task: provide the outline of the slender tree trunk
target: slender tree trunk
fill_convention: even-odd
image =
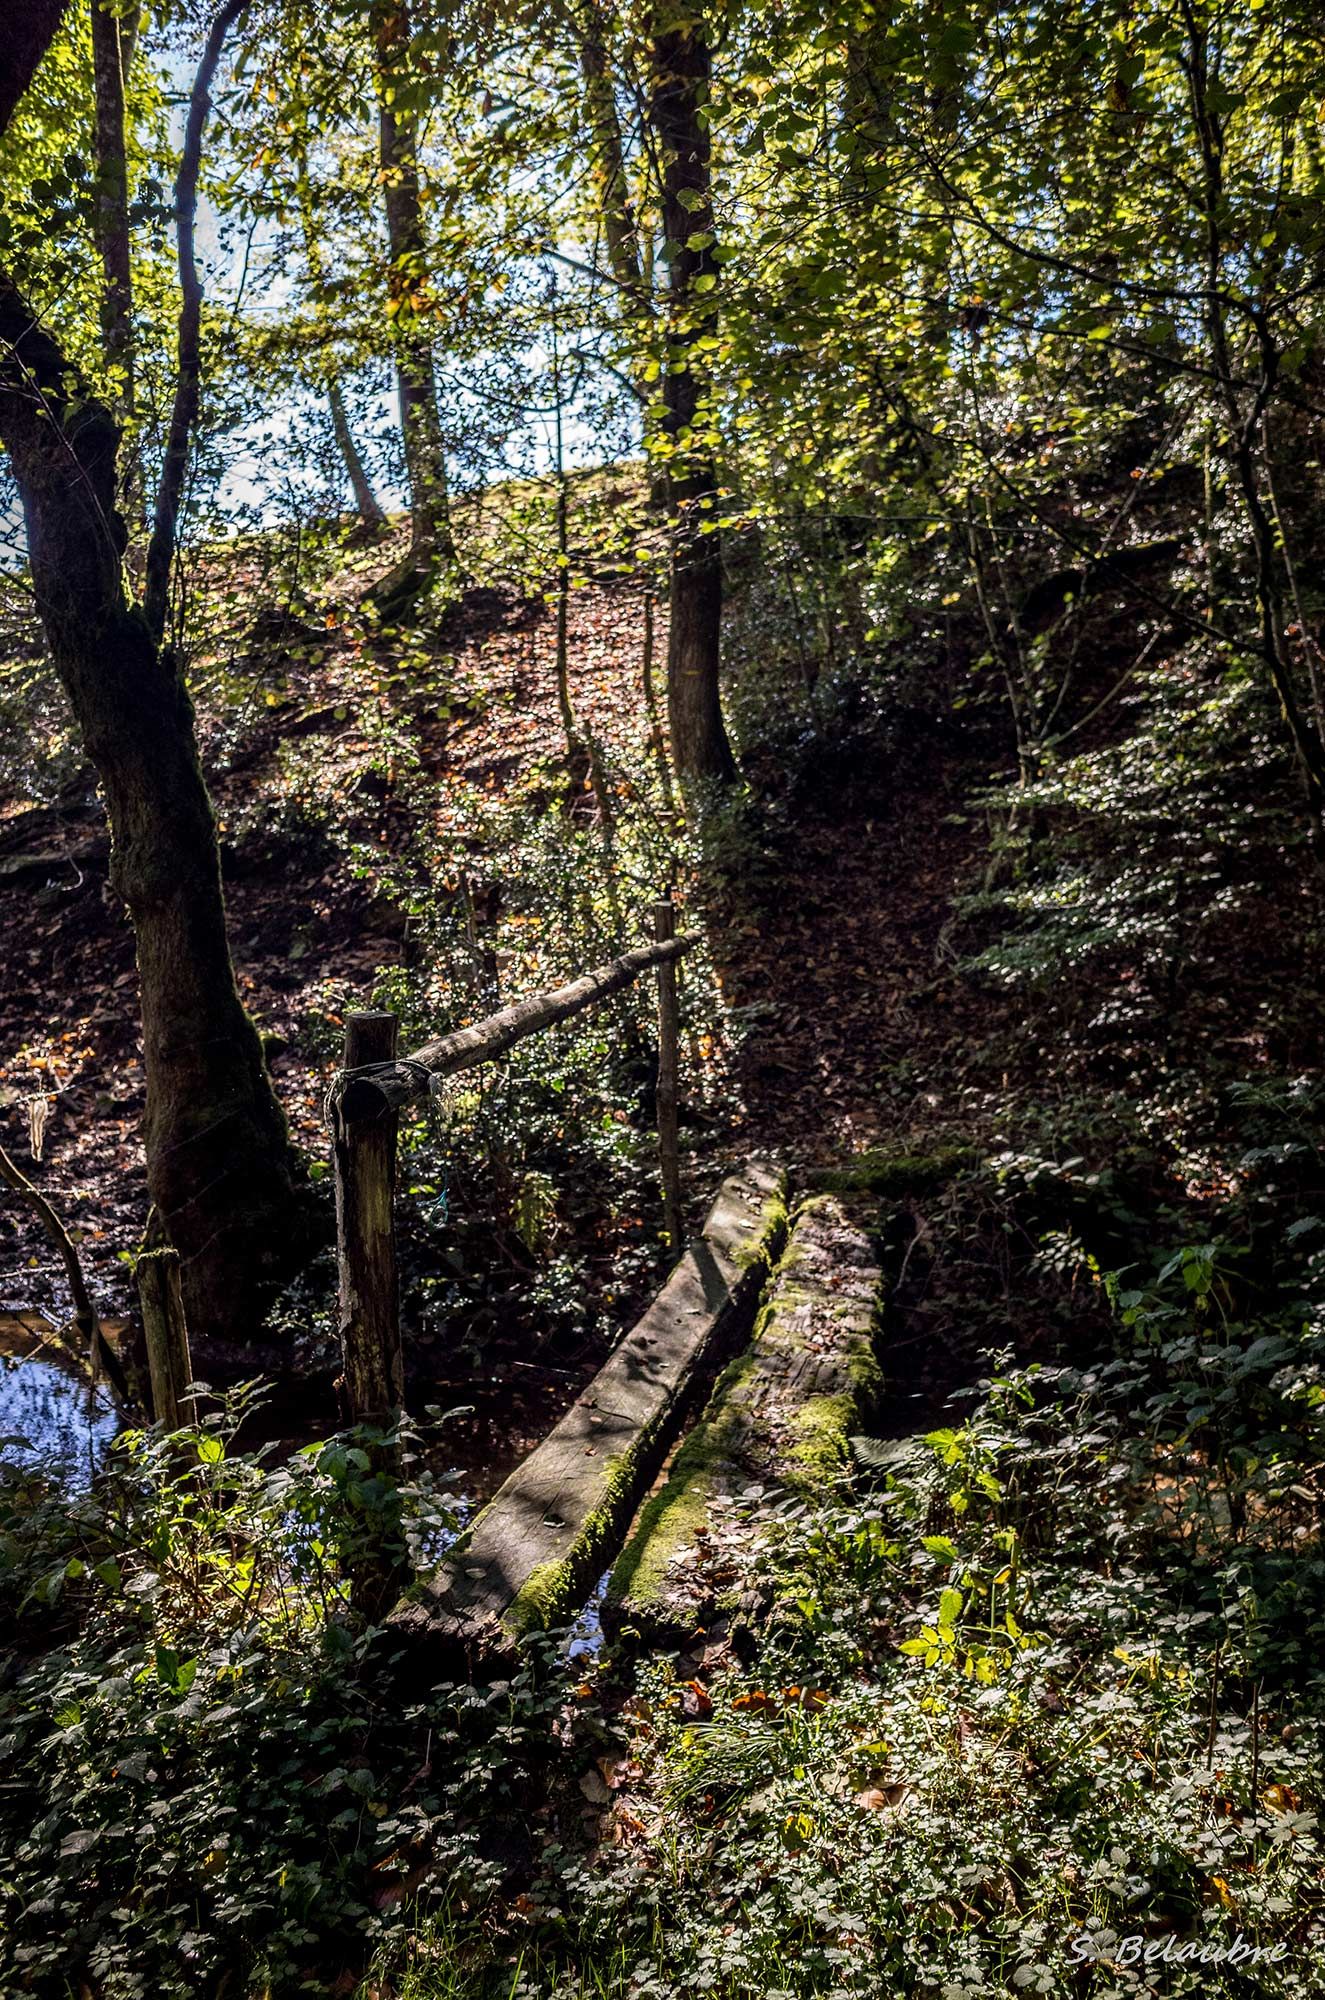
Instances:
[[[336,375],[328,370],[324,379],[335,440],[348,476],[362,528],[372,537],[381,534],[387,526],[386,516],[375,496],[349,421],[344,396]],[[293,147],[296,193],[310,290],[319,310],[325,310],[324,268],[308,171],[307,151],[308,137],[306,125],[300,129]]]
[[[551,282],[550,305],[554,431],[555,527],[556,549],[555,668],[556,695],[566,744],[568,766],[574,790],[579,788],[587,763],[587,754],[578,729],[570,687],[568,627],[570,584],[569,538],[569,493],[564,461],[563,392],[555,275]]]
[[[76,1246],[52,1205],[0,1146],[0,1180],[33,1209],[64,1265],[72,1308],[73,1323],[81,1341],[79,1349],[68,1349],[87,1367],[94,1383],[104,1369],[123,1408],[128,1406],[131,1391],[117,1351],[103,1340],[98,1316],[92,1301]]]
[[[579,57],[590,157],[609,268],[618,288],[622,310],[628,317],[651,318],[651,301],[642,271],[637,222],[630,196],[623,140],[608,55],[607,28],[599,0],[575,0],[573,22]]]
[[[97,176],[97,202],[94,225],[103,278],[101,313],[103,353],[113,388],[114,408],[122,433],[121,472],[124,510],[133,530],[139,525],[142,503],[140,462],[133,427],[136,405],[134,372],[133,295],[128,198],[125,96],[137,21],[108,12],[103,0],[91,0],[91,30],[95,110],[94,146]]]
[[[303,1249],[295,1157],[266,1071],[260,1041],[239,1000],[228,951],[215,827],[198,760],[191,704],[174,653],[161,647],[159,626],[125,594],[125,528],[116,504],[119,429],[5,273],[0,273],[0,431],[22,502],[34,596],[53,662],[102,785],[112,836],[112,883],[127,905],[137,941],[147,1093],[145,1138],[149,1191],[182,1261],[185,1298],[200,1343],[253,1338],[269,1284],[291,1269]],[[154,534],[158,567],[147,579],[162,621],[183,471],[197,406],[196,338],[201,293],[192,256],[191,223],[209,88],[224,36],[244,2],[229,0],[215,19],[193,91],[177,195],[182,285],[179,371]],[[0,108],[7,118],[13,81],[0,50]]]
[[[228,31],[246,7],[249,0],[224,0],[212,23],[191,91],[180,163],[174,190],[178,277],[181,297],[177,342],[176,380],[146,558],[143,607],[150,635],[159,646],[165,633],[180,514],[191,452],[201,405],[202,375],[201,328],[203,289],[194,249],[202,143],[211,106],[211,91]]]
[[[627,349],[622,377],[644,410],[653,396],[648,370],[654,355],[655,312],[650,277],[642,261],[637,216],[631,199],[624,144],[609,54],[608,27],[601,0],[572,0],[572,20],[580,64],[585,122],[589,139],[589,154],[609,269],[616,288],[620,322]],[[668,507],[666,475],[655,460],[648,467],[649,502],[661,513]]]
[[[656,760],[665,809],[670,819],[675,819],[677,807],[665,734],[658,707],[654,673],[655,627],[653,590],[650,585],[645,591],[643,599],[642,685],[648,728],[648,744]],[[668,890],[673,884],[669,875]]]
[[[0,426],[22,497],[35,597],[55,666],[102,784],[113,839],[112,882],[128,908],[137,943],[147,1095],[144,1135],[150,1194],[182,1259],[186,1304],[199,1346],[229,1337],[252,1338],[266,1289],[290,1268],[298,1248],[295,1161],[254,1028],[239,1000],[228,951],[215,827],[197,756],[191,702],[171,655],[158,649],[142,613],[126,598],[123,577],[124,529],[115,505],[117,431],[110,413],[97,404],[11,284],[0,279]]]
[[[568,549],[568,498],[567,483],[561,463],[560,440],[560,414],[558,410],[558,441],[555,512],[557,571],[555,627],[555,676],[558,707],[566,743],[568,760],[573,770],[581,761],[583,753],[575,716],[569,680],[568,625],[570,581]]]
[[[1201,189],[1206,238],[1206,319],[1213,370],[1227,414],[1233,463],[1251,536],[1262,659],[1298,760],[1315,837],[1319,840],[1325,805],[1325,747],[1303,711],[1294,686],[1292,665],[1281,640],[1284,623],[1275,532],[1262,492],[1262,472],[1257,460],[1257,443],[1275,386],[1279,358],[1263,316],[1256,323],[1261,374],[1250,404],[1245,408],[1229,343],[1223,276],[1225,246],[1221,231],[1224,202],[1223,129],[1209,99],[1207,67],[1208,32],[1187,0],[1183,0],[1182,12],[1188,40],[1187,70],[1192,116],[1201,157]]]
[[[445,454],[430,342],[420,307],[420,295],[428,280],[417,161],[417,128],[413,116],[396,108],[395,98],[410,37],[410,23],[406,0],[374,0],[372,20],[377,46],[381,100],[379,116],[380,154],[390,265],[388,283],[390,313],[393,327],[400,420],[410,494],[413,552],[449,566],[457,560],[450,515]]]
[[[719,675],[723,587],[721,544],[716,524],[717,477],[711,448],[696,435],[708,419],[695,344],[712,322],[717,268],[713,256],[709,134],[702,112],[707,103],[710,59],[702,21],[678,16],[670,5],[655,14],[648,50],[649,113],[662,158],[664,222],[671,276],[667,336],[668,363],[663,378],[671,539],[668,705],[674,763],[683,787],[695,780],[729,781],[736,767],[722,718]]]
[[[338,382],[333,378],[328,381],[327,392],[334,436],[345,466],[362,526],[371,535],[379,534],[387,527],[387,518],[375,495],[348,419],[343,393]]]

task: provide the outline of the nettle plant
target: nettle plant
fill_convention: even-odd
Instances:
[[[411,1848],[430,1837],[440,1803],[423,1788],[405,1796],[397,1763],[418,1760],[417,1731],[383,1709],[380,1672],[364,1673],[376,1641],[352,1583],[367,1562],[431,1558],[456,1525],[444,1483],[418,1464],[414,1440],[358,1429],[275,1461],[270,1450],[237,1451],[234,1431],[260,1398],[249,1384],[195,1428],[121,1434],[91,1489],[71,1496],[32,1472],[0,1473],[0,1597],[18,1638],[12,1667],[0,1689],[0,1840],[8,1859],[0,1892],[0,1984],[8,1992],[57,1990],[78,1971],[111,2000],[208,1991],[227,1966],[279,1984],[347,1933],[380,1920],[376,1892],[408,1871]],[[399,1479],[381,1470],[387,1448],[405,1460]]]

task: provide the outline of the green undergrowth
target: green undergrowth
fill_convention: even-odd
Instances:
[[[921,1194],[943,1184],[978,1161],[978,1150],[972,1146],[952,1145],[924,1154],[899,1153],[883,1150],[871,1150],[847,1157],[838,1167],[811,1169],[804,1178],[810,1193],[896,1195]]]
[[[281,1463],[233,1447],[248,1395],[235,1397],[198,1430],[124,1434],[92,1490],[72,1497],[30,1470],[0,1472],[0,1603],[11,1648],[0,1671],[0,1993],[127,2000],[317,1993],[351,1985],[376,1941],[399,1929],[418,1898],[421,1872],[449,1886],[499,1881],[476,1829],[513,1819],[528,1790],[528,1742],[546,1742],[561,1697],[528,1672],[487,1689],[441,1686],[421,1700],[403,1694],[376,1624],[383,1565],[432,1561],[456,1527],[454,1509],[407,1439],[404,1483],[376,1471],[383,1440],[363,1431],[331,1439]]]
[[[1310,1248],[1323,1226],[1303,1201],[1304,1156],[1291,1184],[1252,1146],[1214,1234],[1194,1241],[1191,1224],[1214,1221],[1176,1195],[1127,1267],[1103,1268],[1089,1245],[1125,1228],[1110,1177],[1011,1155],[936,1192],[923,1220],[934,1263],[926,1303],[999,1333],[1011,1303],[1060,1327],[1057,1356],[1030,1360],[1006,1344],[931,1429],[855,1442],[853,1462],[808,1499],[748,1490],[734,1502],[733,1558],[769,1613],[751,1645],[692,1635],[688,1652],[589,1681],[533,1871],[480,1908],[450,1905],[382,1959],[369,1991],[398,2000],[513,2000],[739,2000],[920,1994],[962,2000],[988,1995],[1313,1994],[1325,1930],[1325,1886],[1318,1835],[1325,1683],[1325,1587],[1317,1493],[1325,1458],[1325,1255]],[[971,1247],[993,1215],[1014,1256],[977,1265]]]
[[[1138,1221],[1137,1173],[1011,1149],[913,1201],[915,1235],[896,1257],[887,1341],[974,1339],[984,1359],[935,1421],[854,1442],[850,1459],[794,1497],[752,1485],[729,1497],[719,1538],[732,1592],[767,1612],[755,1631],[686,1633],[684,1653],[586,1665],[540,1639],[507,1679],[405,1692],[355,1579],[374,1540],[432,1561],[455,1525],[442,1492],[415,1475],[402,1491],[375,1471],[380,1440],[348,1436],[279,1464],[233,1449],[234,1410],[174,1439],[130,1435],[93,1491],[71,1502],[28,1471],[0,1487],[0,1598],[14,1646],[0,1686],[0,1992],[117,2000],[351,1991],[376,1953],[364,2000],[767,2000],[870,2000],[887,1995],[1312,1995],[1325,1927],[1320,1847],[1325,1581],[1319,1502],[1325,1468],[1325,1211],[1319,1108],[1310,1090],[1264,1088],[1229,1110],[1241,1137],[1220,1198],[1205,1202],[1172,1180]]]

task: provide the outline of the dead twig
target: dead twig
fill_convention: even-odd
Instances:
[[[118,1354],[101,1336],[100,1324],[87,1287],[76,1246],[51,1204],[36,1186],[28,1180],[8,1153],[0,1146],[0,1180],[32,1208],[62,1259],[73,1304],[73,1320],[83,1344],[82,1358],[90,1367],[94,1381],[103,1370],[121,1403],[129,1402],[128,1384]]]

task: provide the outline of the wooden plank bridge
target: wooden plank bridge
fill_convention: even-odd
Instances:
[[[607,1616],[665,1637],[710,1609],[701,1557],[713,1546],[717,1510],[751,1477],[788,1487],[831,1474],[868,1403],[879,1274],[859,1218],[824,1198],[804,1205],[774,1285],[768,1283],[787,1237],[786,1186],[774,1166],[753,1161],[724,1181],[695,1239],[684,1243],[677,1126],[678,1024],[676,965],[695,940],[676,934],[672,904],[653,906],[653,939],[560,987],[537,993],[402,1056],[396,1049],[398,1021],[386,1012],[352,1014],[327,1103],[335,1181],[343,1406],[349,1423],[386,1429],[399,1417],[404,1399],[394,1214],[399,1115],[409,1105],[438,1094],[445,1079],[501,1056],[526,1038],[598,1006],[648,973],[656,979],[659,1041],[658,1152],[672,1269],[651,1304],[549,1434],[510,1475],[436,1573],[411,1584],[385,1622],[404,1656],[434,1673],[473,1674],[510,1659],[528,1632],[567,1623],[616,1557]],[[158,1417],[179,1421],[187,1348],[162,1358]],[[706,1414],[642,1514],[640,1509],[693,1411],[726,1364]],[[161,1340],[186,1339],[181,1317],[160,1308]],[[746,1354],[760,1300],[769,1301]]]

